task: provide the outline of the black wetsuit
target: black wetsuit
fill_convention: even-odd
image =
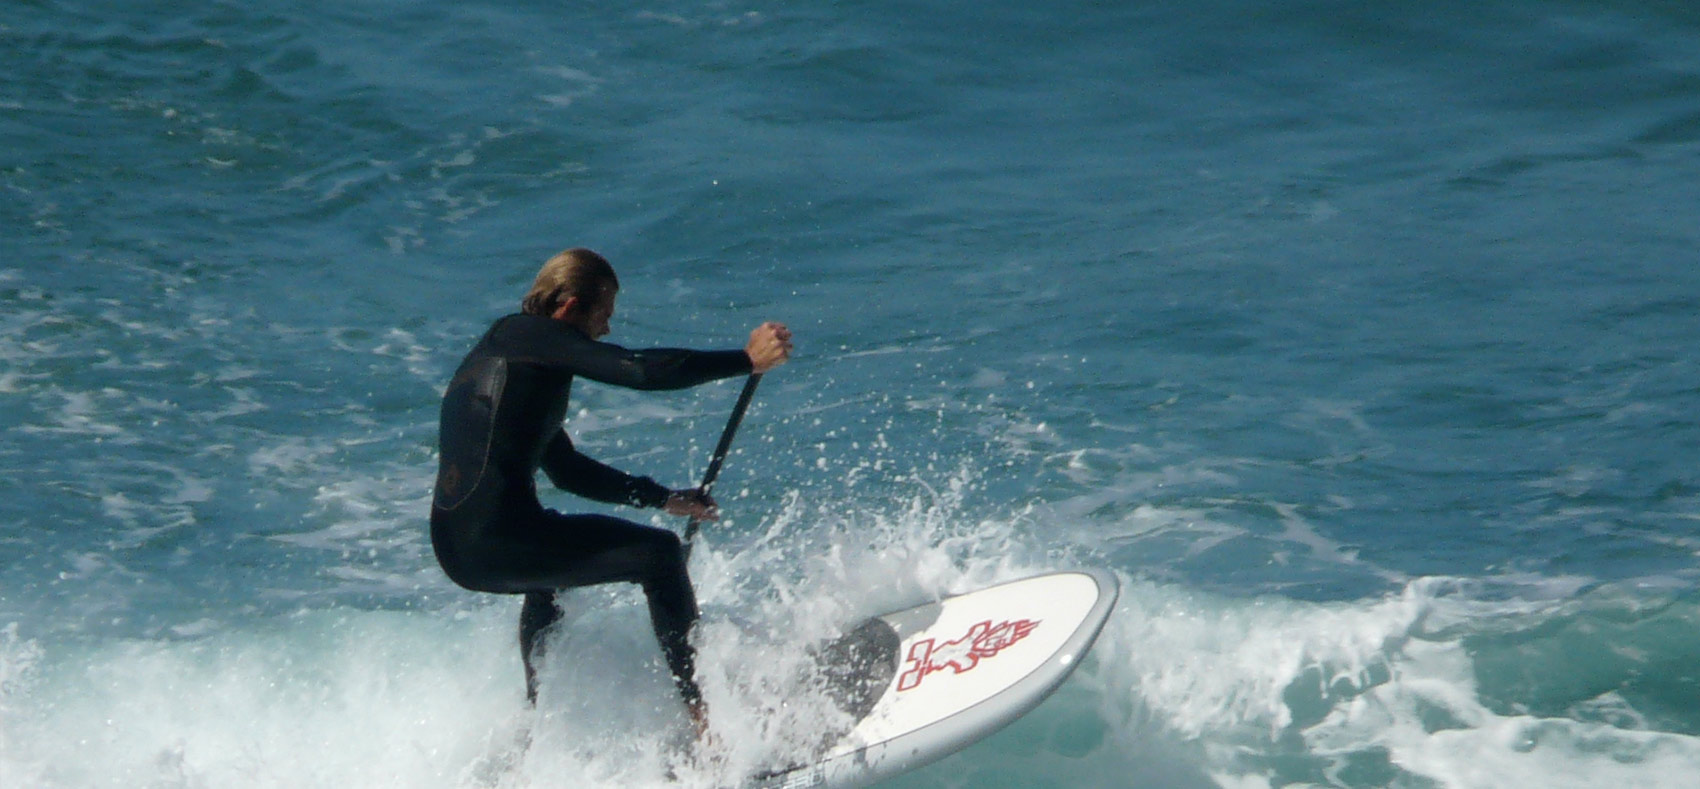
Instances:
[[[535,700],[534,651],[538,634],[560,617],[552,599],[557,589],[612,582],[637,582],[644,588],[658,640],[680,691],[690,703],[700,699],[694,680],[694,653],[686,640],[698,612],[679,539],[673,532],[601,515],[566,515],[544,508],[537,498],[535,475],[540,467],[557,487],[595,500],[648,507],[662,507],[671,491],[652,480],[614,469],[577,452],[562,427],[574,376],[635,389],[677,389],[752,371],[744,351],[632,350],[596,341],[564,321],[520,313],[497,320],[458,368],[443,397],[440,428],[440,463],[431,516],[432,543],[441,566],[454,582],[474,591],[526,594],[519,630],[529,696]]]

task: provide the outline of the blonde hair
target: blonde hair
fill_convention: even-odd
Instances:
[[[602,298],[619,290],[619,283],[612,267],[605,258],[593,251],[583,248],[574,248],[560,252],[545,262],[521,305],[522,312],[533,315],[552,316],[558,308],[570,298],[576,297],[586,304],[598,304]]]

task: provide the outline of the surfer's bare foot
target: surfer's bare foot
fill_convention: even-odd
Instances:
[[[693,731],[699,743],[703,743],[708,736],[708,724],[706,703],[699,700],[687,704],[687,710],[692,723]]]
[[[696,739],[695,759],[700,766],[710,769],[716,769],[723,764],[726,757],[720,737],[709,730],[706,705],[699,701],[686,705]]]

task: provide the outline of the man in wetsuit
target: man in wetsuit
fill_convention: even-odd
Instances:
[[[609,467],[578,452],[562,427],[574,376],[635,389],[679,389],[727,377],[767,371],[787,361],[791,350],[790,331],[780,323],[765,323],[753,330],[745,350],[707,351],[660,349],[633,351],[597,340],[608,333],[619,283],[608,261],[589,249],[571,249],[552,258],[541,269],[519,312],[497,320],[461,363],[444,394],[440,426],[440,463],[431,516],[431,538],[438,561],[452,581],[473,591],[524,595],[519,634],[529,699],[536,700],[540,634],[561,616],[553,597],[558,589],[613,582],[641,583],[664,658],[700,732],[704,722],[701,697],[694,678],[694,652],[687,635],[699,615],[680,540],[673,532],[603,515],[566,515],[544,508],[537,497],[535,475],[540,467],[556,487],[599,501],[658,508],[675,515],[711,519],[717,515],[714,502],[695,489],[670,490],[651,480]]]

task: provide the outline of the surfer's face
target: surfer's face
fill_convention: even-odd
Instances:
[[[611,332],[611,319],[614,313],[617,291],[610,291],[597,303],[588,305],[577,297],[571,297],[551,316],[574,326],[593,339],[600,339]]]

